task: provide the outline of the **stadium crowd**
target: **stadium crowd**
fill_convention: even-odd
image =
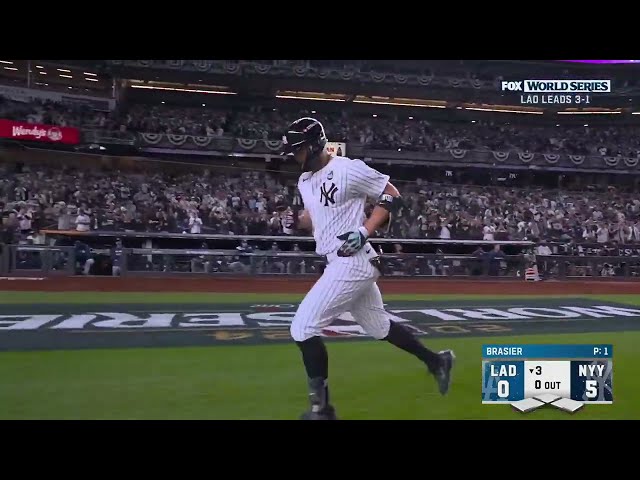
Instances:
[[[302,206],[293,177],[283,178],[267,172],[243,171],[229,176],[205,170],[201,173],[188,172],[177,175],[160,172],[143,175],[115,171],[83,170],[68,168],[53,170],[44,166],[26,165],[19,172],[10,164],[0,164],[0,206],[3,234],[22,239],[45,227],[62,230],[143,231],[222,234],[281,235],[294,233],[287,229],[286,217]],[[492,186],[437,184],[419,180],[400,185],[404,199],[404,208],[386,236],[396,238],[569,241],[603,244],[614,241],[624,245],[640,242],[640,201],[635,194],[614,191],[576,191],[533,188],[524,189]]]
[[[333,141],[364,144],[373,149],[396,149],[434,151],[454,149],[506,151],[540,153],[562,153],[576,155],[603,155],[636,158],[640,156],[640,141],[639,128],[632,126],[602,127],[535,126],[481,121],[462,123],[438,123],[410,118],[366,117],[343,114],[330,115],[307,111],[300,111],[285,113],[255,106],[246,111],[223,111],[207,108],[179,108],[162,105],[136,105],[110,113],[92,111],[87,107],[37,101],[27,104],[16,102],[0,97],[0,118],[18,121],[103,130],[122,135],[146,133],[275,140],[280,140],[284,130],[291,119],[304,115],[313,115],[324,123],[329,138]]]

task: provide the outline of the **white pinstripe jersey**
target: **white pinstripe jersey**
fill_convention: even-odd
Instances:
[[[313,227],[313,235],[316,242],[316,254],[325,255],[335,252],[344,243],[336,237],[347,232],[354,231],[363,225],[366,219],[364,210],[367,197],[376,200],[383,192],[389,180],[389,176],[381,173],[367,165],[362,161],[336,156],[324,167],[316,172],[305,172],[299,177],[298,186],[304,207],[308,211]]]

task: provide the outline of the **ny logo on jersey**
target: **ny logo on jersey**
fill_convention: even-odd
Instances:
[[[335,184],[336,183],[332,183],[328,190],[327,189],[325,183],[323,183],[320,189],[321,197],[320,195],[320,200],[321,204],[324,200],[324,205],[325,207],[330,204],[328,203],[335,204],[335,195],[338,190]]]

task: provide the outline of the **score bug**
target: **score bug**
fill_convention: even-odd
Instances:
[[[612,372],[613,368],[612,345],[534,345],[510,346],[483,347],[482,384],[482,404],[510,404],[522,412],[547,404],[569,411],[576,411],[586,404],[609,404],[613,402]]]

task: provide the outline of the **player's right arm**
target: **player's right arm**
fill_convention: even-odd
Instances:
[[[287,228],[291,230],[295,233],[305,232],[305,233],[312,230],[312,223],[310,215],[306,209],[298,210],[297,211],[291,210],[285,214],[285,224]]]
[[[312,222],[309,213],[306,209],[303,209],[298,212],[297,217],[297,221],[296,230],[312,231]]]
[[[307,209],[303,209],[304,205],[300,205],[300,206],[288,209],[285,219],[288,228],[294,232],[294,235],[300,233],[308,233],[313,231],[313,227],[311,217]],[[301,184],[303,181],[304,174],[299,177],[297,190],[300,191]]]

